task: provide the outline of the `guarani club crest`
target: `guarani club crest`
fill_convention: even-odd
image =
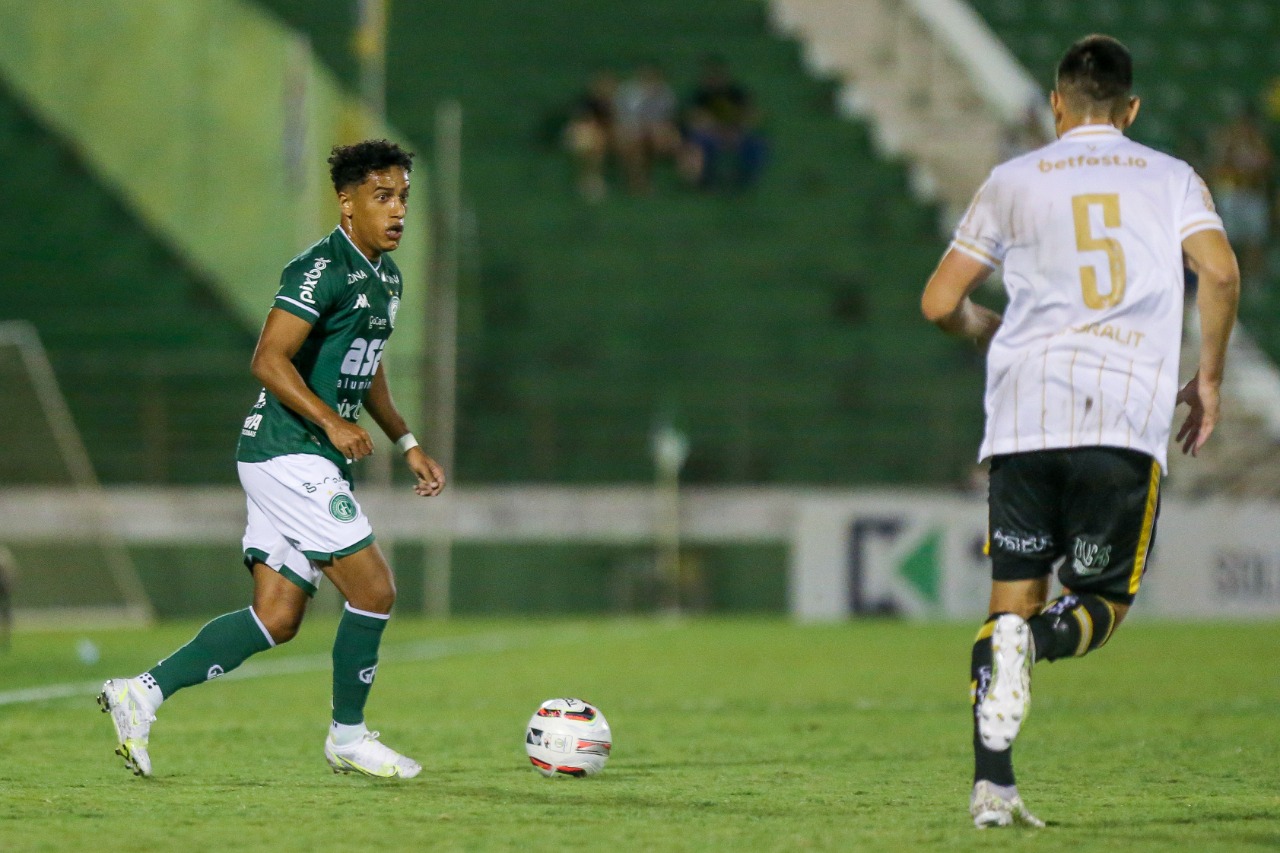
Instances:
[[[388,319],[390,327],[394,330],[397,315],[400,305],[400,299],[396,296],[392,296],[388,305]]]
[[[329,510],[332,516],[339,521],[344,523],[353,521],[356,517],[357,513],[355,502],[350,495],[344,493],[340,493],[333,496],[329,505]]]

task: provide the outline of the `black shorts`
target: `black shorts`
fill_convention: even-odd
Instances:
[[[1072,591],[1093,593],[1114,602],[1131,604],[1139,588],[1154,537],[1159,507],[1160,466],[1150,455],[1129,449],[1106,447],[1081,447],[994,456],[991,460],[989,495],[989,548],[995,581],[1031,580],[1049,575],[1057,564],[1060,583]]]

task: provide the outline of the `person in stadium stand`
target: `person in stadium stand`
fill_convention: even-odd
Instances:
[[[940,328],[987,349],[986,426],[979,458],[990,459],[989,544],[993,573],[989,617],[977,634],[971,661],[975,766],[970,812],[976,826],[1044,825],[1026,809],[1015,784],[1011,749],[1029,707],[1031,664],[1086,654],[1106,644],[1136,598],[1154,535],[1162,472],[1176,404],[1191,406],[1177,437],[1183,452],[1196,455],[1215,430],[1227,343],[1239,300],[1239,268],[1205,184],[1186,163],[1131,141],[1123,134],[1138,114],[1129,51],[1113,38],[1094,34],[1071,45],[1059,63],[1051,100],[1058,140],[995,168],[978,192],[922,295],[922,313]],[[1199,275],[1198,302],[1202,339],[1196,374],[1178,390],[1184,263]],[[969,294],[1001,263],[1009,302],[1003,316],[970,301]],[[1062,597],[1046,602],[1053,569],[1065,588]]]
[[[586,201],[596,203],[603,200],[608,190],[605,175],[606,159],[614,146],[615,118],[614,100],[618,85],[612,72],[601,71],[592,78],[586,90],[574,105],[563,133],[564,144],[574,158],[579,195]]]
[[[660,160],[674,159],[680,147],[680,134],[676,123],[677,98],[661,67],[653,63],[640,65],[618,88],[614,100],[614,140],[630,192],[643,195],[651,191],[654,164]]]
[[[690,98],[685,118],[685,143],[681,157],[681,173],[689,183],[702,189],[730,188],[745,189],[755,184],[764,168],[767,157],[767,145],[760,127],[759,111],[748,89],[733,77],[726,62],[718,56],[707,56],[703,61],[699,80]]]
[[[1248,106],[1241,110],[1232,122],[1214,134],[1211,143],[1213,162],[1210,179],[1223,221],[1231,242],[1239,249],[1245,298],[1261,296],[1266,268],[1266,249],[1271,230],[1270,209],[1274,158],[1254,107]]]
[[[420,764],[383,745],[364,723],[364,707],[375,677],[380,641],[395,599],[394,577],[352,492],[349,464],[374,452],[370,435],[356,423],[363,407],[398,448],[416,480],[414,491],[421,496],[439,495],[446,481],[440,466],[422,451],[392,400],[381,356],[396,322],[402,290],[401,273],[388,254],[399,246],[404,230],[413,155],[382,139],[334,148],[328,162],[340,210],[340,225],[286,265],[252,359],[252,373],[264,385],[242,426],[237,454],[239,474],[248,502],[243,558],[253,577],[253,605],[211,620],[185,645],[140,676],[107,680],[98,701],[112,717],[125,766],[141,777],[152,774],[147,741],[156,710],[177,691],[231,671],[252,655],[293,639],[322,575],[328,576],[346,601],[333,646],[332,722],[323,753],[334,772],[408,778],[420,773]]]

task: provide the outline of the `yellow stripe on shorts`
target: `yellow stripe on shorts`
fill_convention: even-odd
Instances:
[[[1136,551],[1128,590],[1129,594],[1136,594],[1139,588],[1150,546],[1158,501],[1160,482],[1160,465],[1153,460],[1149,482],[1149,488],[1139,540]]]

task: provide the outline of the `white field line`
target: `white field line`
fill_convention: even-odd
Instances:
[[[424,640],[388,646],[381,651],[380,660],[403,662],[425,661],[479,653],[505,651],[531,639],[528,635],[489,634],[441,640]],[[223,677],[230,679],[250,679],[330,670],[332,663],[331,654],[321,653],[252,661]],[[91,681],[69,682],[0,692],[0,707],[90,695],[102,689],[103,679]]]

